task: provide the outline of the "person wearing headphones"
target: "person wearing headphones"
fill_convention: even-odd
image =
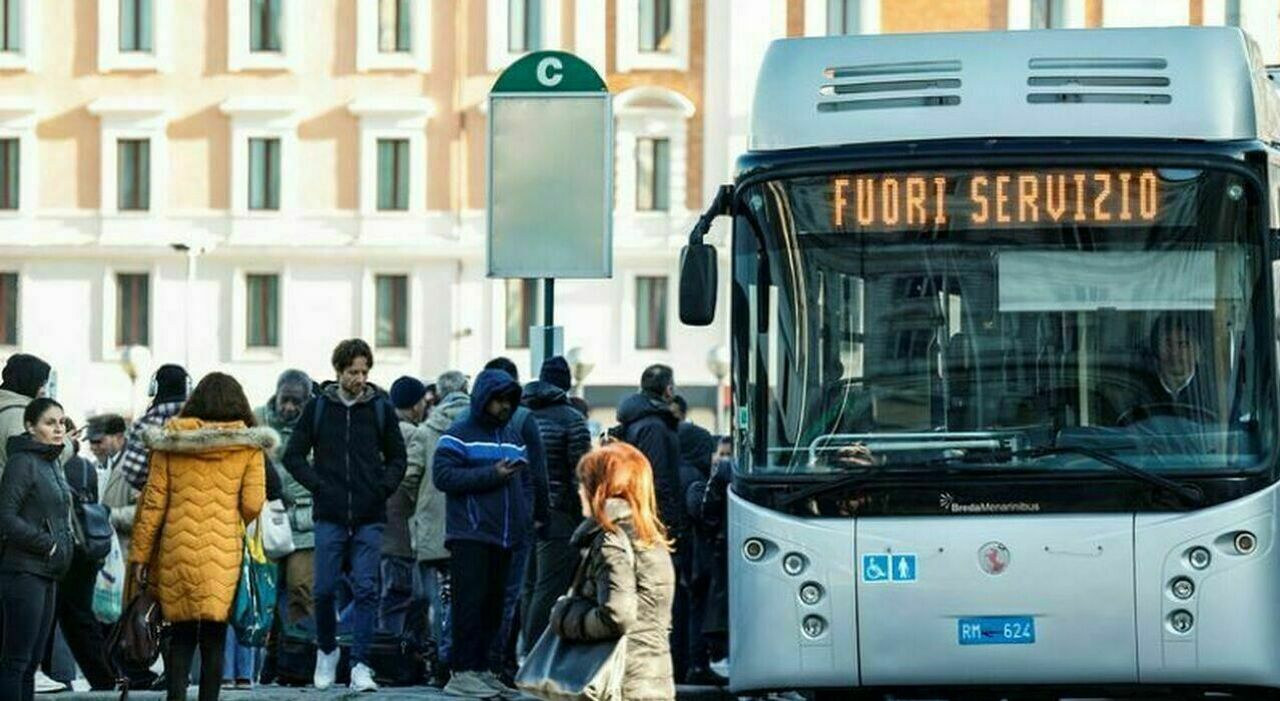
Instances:
[[[145,414],[134,422],[126,437],[125,454],[119,465],[123,475],[130,485],[140,491],[145,487],[149,474],[148,451],[142,440],[143,432],[150,427],[161,428],[169,419],[178,415],[191,390],[191,377],[184,368],[175,364],[164,364],[157,369],[151,380],[148,393],[153,399]]]

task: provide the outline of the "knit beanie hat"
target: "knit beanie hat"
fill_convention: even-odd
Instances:
[[[572,386],[572,377],[568,363],[562,356],[555,356],[545,360],[540,370],[540,380],[566,391],[570,390]]]
[[[3,381],[0,388],[33,398],[39,393],[40,389],[46,385],[50,376],[51,368],[49,364],[34,355],[18,353],[9,357],[0,376]]]
[[[178,401],[184,401],[188,395],[190,382],[188,372],[178,364],[165,364],[156,370],[154,377],[154,404]]]
[[[406,410],[412,408],[421,401],[426,394],[427,388],[422,382],[415,378],[408,376],[402,376],[393,383],[390,389],[390,398],[393,404],[397,409]]]

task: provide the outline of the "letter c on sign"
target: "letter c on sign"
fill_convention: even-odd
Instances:
[[[563,81],[563,65],[560,59],[553,56],[545,58],[538,63],[536,74],[538,82],[546,87],[554,87]]]

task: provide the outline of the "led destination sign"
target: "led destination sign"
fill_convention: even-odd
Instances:
[[[1068,169],[1064,170],[1016,170],[960,171],[838,175],[829,179],[832,228],[838,231],[885,231],[928,228],[958,229],[977,228],[1022,228],[1049,225],[1112,226],[1150,226],[1166,223],[1162,205],[1164,183],[1154,169]]]

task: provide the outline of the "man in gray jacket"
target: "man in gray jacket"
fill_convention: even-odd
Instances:
[[[50,365],[36,356],[18,353],[9,357],[2,371],[3,382],[0,386],[0,472],[7,458],[3,443],[11,437],[26,433],[23,418],[25,408],[36,397],[43,396],[51,371]],[[62,459],[68,458],[70,454],[63,454]]]
[[[312,585],[314,570],[314,539],[312,515],[312,495],[282,465],[283,453],[295,429],[303,408],[312,395],[313,382],[306,373],[294,368],[283,372],[278,378],[275,393],[265,405],[255,410],[257,425],[270,427],[280,435],[280,445],[269,455],[270,467],[275,470],[281,479],[284,501],[290,520],[295,551],[280,563],[281,585],[284,592],[282,612],[284,634],[300,638],[304,633],[299,628],[313,619]]]
[[[451,589],[448,565],[450,554],[445,545],[445,495],[435,487],[429,474],[419,473],[412,478],[406,476],[406,487],[413,479],[417,479],[414,515],[410,522],[411,539],[417,564],[415,572],[415,594],[429,600],[431,628],[437,644],[438,668],[446,668],[449,662]],[[469,410],[468,378],[459,371],[447,371],[437,379],[437,391],[441,398],[421,428],[424,466],[429,471],[439,439],[452,424]],[[448,680],[438,673],[432,684],[442,688]]]

